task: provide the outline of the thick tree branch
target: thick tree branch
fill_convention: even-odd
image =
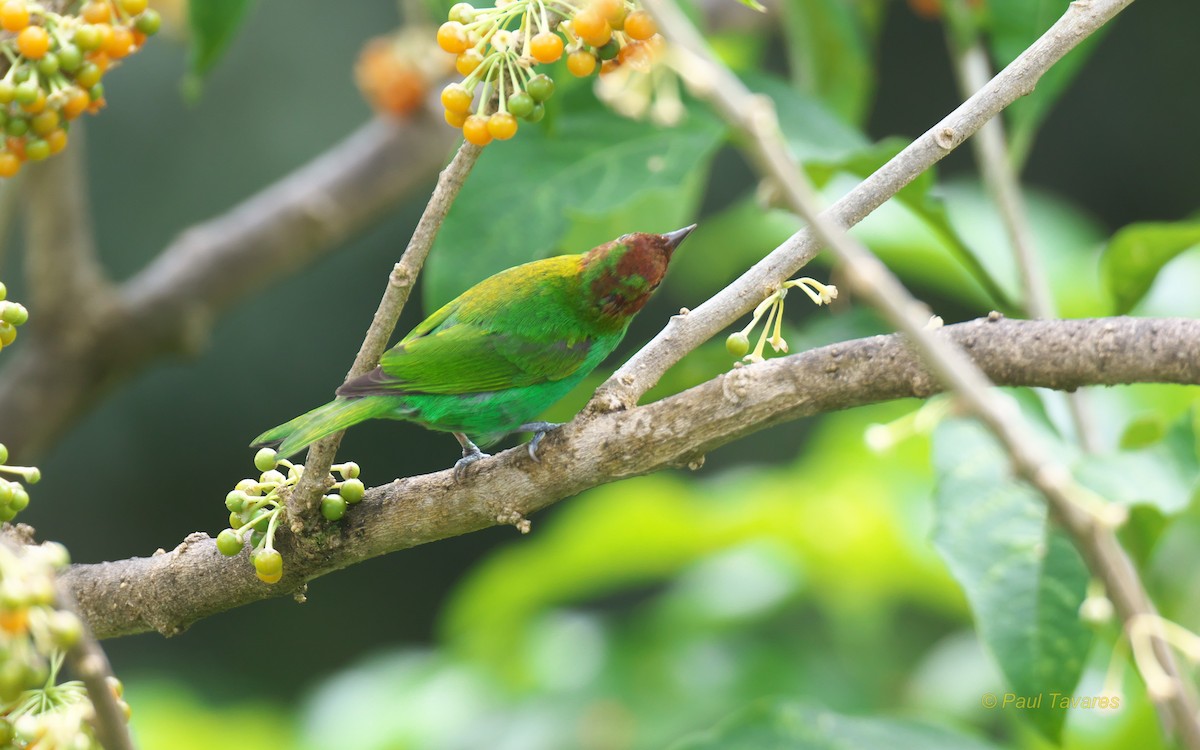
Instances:
[[[582,416],[544,439],[539,465],[532,462],[522,446],[477,465],[470,483],[455,483],[450,470],[398,480],[373,489],[342,520],[305,539],[302,551],[290,533],[280,533],[276,542],[287,562],[284,579],[273,587],[259,582],[245,558],[223,558],[205,533],[192,534],[173,551],[149,557],[73,567],[65,576],[82,612],[98,637],[111,637],[153,630],[172,636],[201,618],[250,602],[300,591],[310,579],[376,556],[494,525],[519,522],[525,515],[594,486],[675,466],[698,466],[707,452],[744,435],[785,421],[860,405],[907,397],[929,397],[943,388],[900,334],[851,341],[734,370],[667,399],[626,411]],[[1149,382],[1200,384],[1200,320],[1119,318],[1070,321],[1016,321],[997,318],[946,327],[936,337],[960,345],[994,382],[1004,385],[1073,389],[1081,386]]]
[[[204,346],[216,315],[281,275],[295,270],[338,246],[436,173],[453,141],[455,132],[430,116],[420,116],[402,123],[374,119],[335,147],[222,215],[186,230],[146,268],[110,296],[102,314],[92,314],[66,340],[44,327],[45,320],[37,301],[27,342],[9,361],[0,388],[0,424],[5,425],[5,441],[14,455],[28,461],[44,450],[72,421],[103,393],[161,356],[194,353]],[[28,175],[31,194],[69,165],[69,152]],[[46,219],[30,229],[31,243],[45,244],[65,230]],[[63,208],[57,199],[36,201],[60,221]],[[71,224],[86,223],[86,213],[80,208]],[[48,273],[65,271],[58,265]]]

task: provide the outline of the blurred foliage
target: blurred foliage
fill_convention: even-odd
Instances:
[[[1108,750],[1166,747],[1140,681],[1117,649],[1118,627],[1077,617],[1089,581],[1075,551],[1046,524],[1044,504],[1016,482],[988,436],[938,400],[876,405],[773,428],[714,453],[701,473],[667,472],[594,489],[536,517],[529,538],[492,530],[366,563],[313,584],[305,608],[275,601],[208,619],[178,640],[149,636],[112,643],[142,747],[397,750],[584,750],[934,747]],[[218,326],[212,351],[193,364],[156,369],[95,412],[49,458],[33,523],[90,559],[142,553],[223,519],[214,509],[247,458],[241,444],[263,427],[325,398],[342,374],[425,196],[344,250],[236,312]],[[118,279],[130,275],[182,227],[223,209],[325,148],[367,116],[350,83],[357,47],[395,21],[393,3],[191,2],[192,55],[154,45],[113,75],[114,105],[88,131],[103,260]],[[669,229],[700,219],[657,299],[630,332],[629,348],[652,336],[678,307],[697,305],[800,228],[733,155],[725,128],[692,103],[685,124],[670,131],[618,118],[593,102],[586,83],[563,80],[542,127],[489,147],[455,207],[426,269],[422,303],[429,309],[498,269],[560,251],[578,251],[631,229]],[[1186,160],[1193,135],[1112,139],[1103,158],[1080,159],[1078,131],[1103,127],[1056,114],[1087,107],[1067,84],[1102,86],[1106,108],[1131,56],[1149,67],[1194,23],[1165,28],[1133,6],[1128,23],[1153,30],[1159,54],[1148,59],[1116,23],[1110,52],[1090,39],[1007,113],[1016,161],[1074,182],[1068,188],[1027,190],[1031,227],[1062,315],[1200,315],[1196,222],[1183,218],[1200,204],[1192,169],[1165,183],[1157,171]],[[945,69],[944,31],[936,20],[917,22],[904,3],[789,0],[768,34],[725,32],[714,45],[747,81],[774,101],[790,145],[832,202],[958,102],[952,86],[921,63],[932,48]],[[1060,393],[1013,393],[1038,428],[1038,439],[1086,485],[1131,510],[1122,535],[1164,614],[1194,629],[1200,621],[1197,388],[1138,386],[1086,392],[1104,451],[1091,457],[1076,449]],[[988,196],[957,153],[863,221],[853,232],[949,321],[1017,307],[1024,296],[1001,222]],[[454,444],[400,425],[363,425],[345,443],[372,483],[448,465]],[[997,65],[1005,64],[1054,22],[1065,1],[992,2],[972,16]],[[874,315],[846,297],[829,312],[790,307],[785,333],[794,351],[886,331]],[[1061,691],[1122,697],[1120,710],[986,708],[983,696]],[[690,353],[646,398],[663,398],[732,366],[719,340]],[[210,449],[172,489],[172,513],[148,511],[163,492],[162,479],[142,468],[178,462],[180,429]],[[263,350],[262,321],[324,343],[302,372]],[[1181,215],[1096,215],[1076,198],[1097,183],[1116,201],[1188,205]],[[1152,87],[1167,108],[1136,111],[1147,122],[1179,121],[1177,69],[1164,63],[1163,76],[1138,69],[1137,92]],[[546,416],[569,419],[608,371],[604,367]],[[187,73],[206,74],[206,95],[186,110],[174,92]],[[1120,148],[1136,152],[1137,170],[1099,180],[1087,171],[1119,158]],[[189,200],[162,200],[163,184],[189,185]],[[821,256],[812,274],[839,273]],[[903,108],[878,106],[899,90]],[[1071,125],[1052,139],[1056,117]]]

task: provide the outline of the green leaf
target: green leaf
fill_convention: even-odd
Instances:
[[[944,728],[912,721],[848,716],[824,709],[806,706],[786,701],[763,701],[741,711],[723,722],[711,731],[673,745],[671,750],[880,750],[995,750],[996,746],[982,740]]]
[[[1115,311],[1121,315],[1131,311],[1150,289],[1163,266],[1185,251],[1200,244],[1200,221],[1182,221],[1184,222],[1138,223],[1129,225],[1116,232],[1105,248],[1101,260],[1103,279],[1115,303]]]
[[[250,10],[255,0],[193,0],[188,5],[188,19],[191,36],[191,49],[188,87],[197,89],[200,81],[224,53]]]
[[[484,278],[509,267],[561,252],[581,252],[630,231],[669,231],[689,223],[694,216],[712,155],[725,136],[725,129],[704,111],[692,109],[683,123],[673,128],[661,128],[624,119],[598,106],[569,107],[554,132],[529,127],[517,138],[486,149],[444,223],[426,266],[424,286],[426,308],[431,311]]]
[[[1095,49],[1096,45],[1112,24],[1107,24],[1082,42],[1042,76],[1033,92],[1013,103],[1006,112],[1010,124],[1009,145],[1015,163],[1019,165],[1024,163],[1041,122]],[[988,3],[990,42],[992,56],[998,68],[1002,68],[1011,62],[1048,29],[1066,10],[1069,4],[1068,0],[1005,0]]]
[[[880,16],[881,3],[874,1],[849,3],[844,0],[788,0],[781,5],[790,67],[793,79],[800,90],[819,99],[848,123],[861,123],[868,113],[875,85],[875,68],[872,57],[872,48],[878,24],[871,22]]]
[[[939,426],[934,435],[934,464],[939,476],[936,498],[934,543],[968,597],[981,638],[996,659],[1014,694],[1022,697],[1044,696],[1040,706],[1019,712],[1050,738],[1058,740],[1067,712],[1050,706],[1050,693],[1071,694],[1079,682],[1093,635],[1077,615],[1090,576],[1077,552],[1061,532],[1048,530],[1046,504],[1032,489],[1012,478],[1009,459],[983,427],[967,420],[950,420]]]

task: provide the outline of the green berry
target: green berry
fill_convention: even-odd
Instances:
[[[259,479],[259,483],[263,485],[278,485],[284,483],[286,479],[282,473],[273,469],[272,470],[264,471]]]
[[[31,467],[26,470],[24,477],[27,483],[31,484],[36,484],[40,482],[41,476],[40,470],[36,467]]]
[[[83,51],[92,51],[99,47],[101,40],[101,33],[95,26],[89,25],[83,25],[76,30],[73,36],[74,43]]]
[[[346,511],[347,505],[346,501],[341,497],[337,495],[327,495],[322,498],[320,508],[322,514],[328,521],[338,521],[343,517]]]
[[[10,506],[0,506],[0,522],[6,522],[11,521],[18,515],[18,511]]]
[[[274,469],[277,464],[277,454],[275,450],[270,448],[262,448],[256,454],[254,458],[254,465],[259,471],[264,472]]]
[[[597,56],[602,60],[610,60],[616,58],[620,50],[620,44],[614,39],[610,39],[606,44],[596,49]]]
[[[7,289],[6,285],[0,282],[0,301],[6,300],[7,295]],[[7,102],[0,102],[1,103],[9,103]]]
[[[15,99],[18,104],[27,105],[37,101],[40,92],[40,88],[36,82],[31,80],[27,80],[17,86],[15,92]]]
[[[256,549],[262,546],[263,542],[265,539],[265,533],[257,531],[252,531],[250,541],[251,548]]]
[[[29,120],[23,117],[13,117],[7,121],[5,128],[6,133],[10,136],[18,137],[23,136],[29,131]]]
[[[13,80],[18,84],[28,81],[32,74],[32,68],[28,65],[19,65],[13,74]]]
[[[282,557],[277,550],[264,548],[255,552],[252,558],[253,563],[257,573],[261,576],[273,576],[282,573],[283,564]]]
[[[60,68],[60,61],[58,55],[53,52],[47,52],[42,58],[37,61],[36,67],[40,75],[50,77],[56,74]]]
[[[0,346],[8,346],[15,340],[17,333],[16,328],[4,320],[0,319]]]
[[[22,486],[16,485],[12,492],[12,496],[8,503],[7,507],[11,508],[14,512],[19,512],[28,507],[30,500],[28,493]]]
[[[9,323],[15,326],[23,325],[29,319],[28,310],[22,305],[18,303],[5,301],[7,302],[0,302],[0,318]]]
[[[272,513],[268,511],[263,513],[257,517],[257,519],[252,528],[256,531],[264,533],[268,531]]]
[[[92,102],[97,102],[103,100],[105,91],[104,87],[102,83],[97,83],[88,90],[89,96]]]
[[[550,77],[544,74],[540,74],[530,79],[526,85],[526,90],[533,99],[538,102],[542,102],[550,98],[554,92],[554,82]]]
[[[12,81],[6,80],[0,80],[0,105],[6,105],[12,102],[15,98],[16,86]]]
[[[55,646],[60,649],[69,649],[77,643],[82,635],[82,623],[76,615],[68,611],[54,610],[48,616],[47,626]]]
[[[728,335],[726,342],[726,347],[729,354],[739,359],[747,354],[749,350],[749,340],[747,335],[741,331]]]
[[[233,490],[226,495],[225,504],[228,510],[232,513],[240,513],[244,508],[246,500],[245,494],[238,490]]]
[[[448,20],[457,22],[465,25],[470,23],[474,20],[475,14],[475,9],[470,3],[460,2],[452,6],[449,11]]]
[[[57,52],[58,61],[60,69],[68,73],[72,73],[78,70],[81,66],[83,62],[83,56],[81,50],[73,44],[67,44],[60,47]]]
[[[0,480],[0,506],[9,505],[13,499],[15,488],[20,486],[17,483],[4,480]]]
[[[151,36],[157,33],[161,24],[161,18],[158,12],[153,9],[148,8],[137,16],[134,23],[136,29],[147,36]]]
[[[515,116],[523,119],[529,116],[536,104],[532,96],[526,92],[520,91],[508,98],[507,103],[508,111]]]
[[[545,115],[545,108],[543,104],[539,103],[534,108],[534,110],[525,119],[531,123],[536,123],[541,121]]]
[[[357,478],[360,473],[360,468],[358,464],[354,462],[345,462],[341,467],[340,472],[344,478],[349,479]]]
[[[340,488],[339,493],[346,503],[351,504],[357,504],[362,498],[365,491],[365,487],[362,481],[356,478],[344,480]]]
[[[50,146],[48,142],[39,138],[27,141],[25,148],[25,152],[26,156],[29,161],[40,161],[46,159],[51,155]]]
[[[232,557],[238,555],[243,546],[243,539],[231,528],[221,530],[216,541],[218,551],[223,555]]]
[[[0,443],[0,464],[5,464],[8,459],[8,449],[4,444]]]

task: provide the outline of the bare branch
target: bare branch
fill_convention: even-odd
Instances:
[[[855,225],[971,136],[986,122],[1018,98],[1031,92],[1042,75],[1069,51],[1132,0],[1099,0],[1077,4],[1052,28],[987,85],[821,214],[829,221],[845,228]],[[605,410],[631,407],[672,366],[686,354],[736,321],[816,255],[822,245],[809,227],[791,237],[718,294],[693,309],[688,317],[674,320],[606,382],[593,398],[590,409]],[[722,87],[724,83],[699,81],[701,89]]]
[[[73,674],[83,682],[92,704],[95,715],[94,722],[97,738],[104,750],[135,750],[135,745],[129,731],[128,723],[110,683],[115,679],[107,656],[85,622],[79,642],[66,653],[66,661]],[[78,608],[69,589],[60,582],[58,589],[59,606],[78,613]]]
[[[422,267],[444,220],[465,180],[482,152],[482,148],[463,141],[450,163],[442,172],[404,253],[391,272],[386,289],[347,377],[351,379],[370,371],[376,366],[385,350]],[[287,502],[289,521],[294,532],[299,532],[306,521],[314,516],[331,466],[344,432],[338,432],[312,444],[306,458],[306,470]]]
[[[8,364],[0,389],[0,424],[5,424],[5,441],[14,455],[27,461],[45,449],[82,411],[108,390],[157,359],[172,354],[191,354],[203,349],[216,315],[279,276],[295,270],[335,248],[437,172],[455,135],[439,120],[424,116],[400,123],[376,119],[306,165],[218,217],[183,231],[149,266],[119,289],[105,309],[78,321],[67,340],[47,331],[40,306],[29,325],[31,336]],[[34,201],[60,221],[60,195],[48,186],[37,193],[55,199]],[[29,177],[50,182],[70,153],[45,163],[46,172],[31,170]],[[41,235],[48,243],[58,229],[46,219]]]
[[[275,540],[286,560],[284,580],[272,587],[259,581],[245,557],[223,558],[205,533],[192,534],[175,550],[150,557],[71,567],[65,577],[90,625],[101,638],[154,630],[173,636],[201,618],[258,600],[298,592],[313,578],[379,555],[500,524],[519,522],[524,516],[591,487],[673,466],[698,466],[707,452],[745,435],[784,421],[886,400],[933,395],[942,389],[937,379],[899,334],[846,342],[734,370],[675,396],[627,411],[583,416],[543,440],[540,464],[533,463],[522,446],[476,464],[471,483],[455,483],[451,470],[399,480],[370,490],[340,523],[327,525],[298,549],[295,536],[282,530]],[[1110,318],[1064,321],[1015,321],[996,318],[949,326],[936,335],[961,346],[996,384],[1064,389],[1137,382],[1200,383],[1200,320]]]

